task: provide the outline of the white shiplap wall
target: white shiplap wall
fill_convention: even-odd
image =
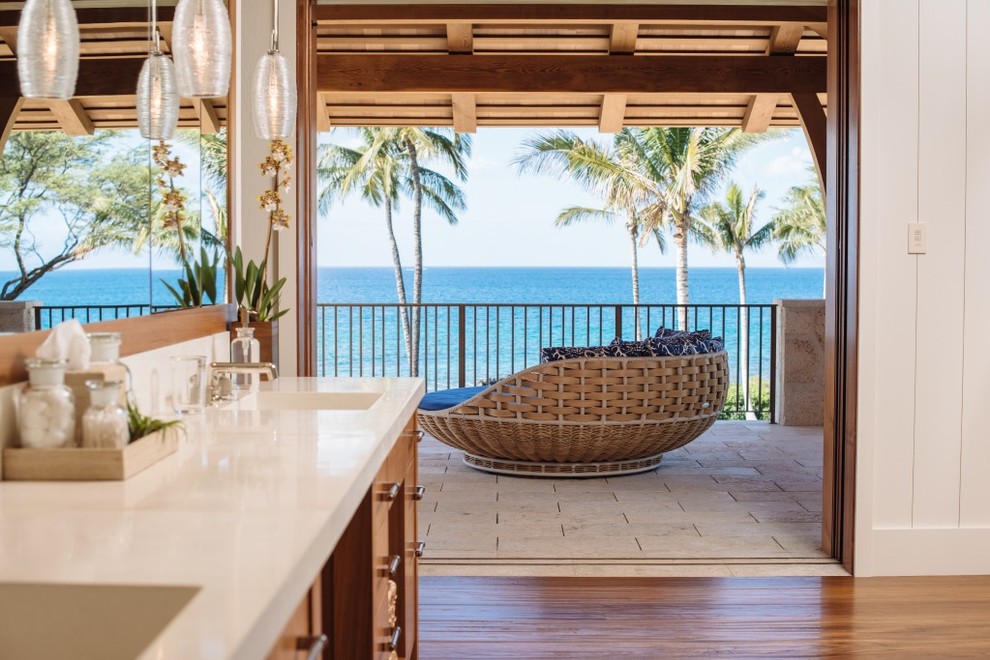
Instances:
[[[859,575],[892,574],[990,573],[990,345],[985,338],[990,331],[990,180],[990,42],[984,29],[990,24],[990,3],[986,0],[862,0],[862,120],[860,320],[860,405],[857,498],[856,571]],[[907,222],[927,222],[928,252],[918,256],[907,254]]]

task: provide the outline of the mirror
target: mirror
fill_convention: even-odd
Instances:
[[[6,150],[0,162],[0,332],[47,328],[71,316],[86,322],[133,316],[178,304],[164,283],[181,292],[179,278],[184,279],[177,230],[165,225],[163,193],[174,189],[182,193],[182,244],[189,262],[199,261],[201,244],[217,254],[222,267],[226,231],[226,99],[181,100],[179,127],[166,159],[181,162],[181,176],[159,176],[154,144],[137,133],[134,92],[138,73],[148,51],[149,6],[138,0],[109,0],[76,6],[81,38],[80,72],[75,97],[69,101],[43,101],[4,96],[17,93],[17,24],[23,3],[0,3],[0,120]],[[175,0],[157,2],[163,52],[170,55],[171,23]],[[216,302],[224,302],[225,291],[221,267],[216,272]],[[30,170],[37,173],[19,195],[17,183],[24,183]],[[41,309],[34,309],[30,301],[40,301]]]

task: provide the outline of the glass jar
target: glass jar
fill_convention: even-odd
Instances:
[[[133,384],[131,372],[128,366],[120,361],[120,349],[122,338],[120,333],[109,332],[105,333],[91,333],[87,335],[91,349],[90,364],[112,364],[122,366],[126,373],[126,394],[128,402],[133,402]]]
[[[82,444],[84,448],[121,449],[128,443],[129,436],[128,413],[118,402],[120,383],[115,381],[87,380],[86,384],[90,397],[90,406],[82,417]]]
[[[254,336],[254,329],[247,326],[238,326],[236,330],[236,337],[231,343],[231,363],[256,363],[260,361],[260,343]],[[234,389],[251,389],[257,376],[253,374],[232,374],[232,384]]]
[[[51,449],[75,446],[75,411],[72,392],[64,383],[67,362],[63,360],[27,359],[26,363],[30,381],[19,393],[16,401],[17,409],[17,422],[21,446],[26,448]]]

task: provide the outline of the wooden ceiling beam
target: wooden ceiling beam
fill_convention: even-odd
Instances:
[[[316,115],[318,132],[327,132],[331,130],[332,126],[331,118],[329,112],[328,95],[321,93],[317,93],[317,111]]]
[[[599,131],[603,133],[616,133],[622,130],[624,125],[627,96],[626,94],[604,94],[600,112],[599,127]]]
[[[473,29],[473,24],[468,22],[446,23],[448,52],[452,54],[471,54],[474,52]]]
[[[453,126],[455,131],[459,133],[475,133],[477,130],[477,122],[476,99],[474,94],[466,93],[453,93],[452,98]]]
[[[148,7],[126,7],[88,8],[80,7],[75,9],[78,25],[83,29],[90,26],[131,24],[136,25],[148,25]],[[0,27],[17,27],[20,19],[21,10],[0,10]],[[158,6],[158,21],[163,22],[169,22],[173,19],[175,7],[171,6]]]
[[[84,136],[93,135],[95,130],[92,122],[82,105],[76,98],[67,100],[52,100],[48,101],[49,106],[60,127],[65,134],[71,136]]]
[[[641,23],[676,22],[680,24],[711,23],[729,23],[739,25],[773,25],[791,23],[806,25],[827,22],[827,6],[786,5],[690,4],[686,5],[660,4],[637,5],[603,3],[590,4],[414,4],[319,4],[314,9],[316,21],[355,24],[412,24],[462,22],[530,23],[534,22],[601,23],[628,21]]]
[[[791,97],[810,147],[823,191],[827,190],[826,185],[826,160],[827,126],[826,113],[817,94],[805,93],[792,93]]]
[[[221,131],[222,123],[218,116],[214,105],[211,99],[205,98],[192,98],[188,100],[191,104],[200,122],[200,132],[203,134],[215,134]]]
[[[763,133],[769,128],[777,104],[780,98],[780,94],[760,94],[754,96],[750,102],[743,120],[742,128],[744,132]],[[804,26],[795,24],[773,26],[769,40],[766,54],[772,56],[792,56],[797,50],[804,32]]]
[[[624,22],[622,23],[616,23],[611,26],[609,49],[610,54],[615,55],[627,55],[635,53],[639,29],[639,23],[632,23]]]
[[[22,97],[0,97],[0,157],[1,157],[7,141],[13,128],[25,99]]]
[[[75,93],[76,97],[118,95],[134,95],[136,82],[145,57],[122,57],[120,58],[92,59],[81,59]],[[20,89],[16,62],[12,60],[0,61],[0,89]]]
[[[17,27],[2,27],[0,30],[0,36],[10,49],[15,56],[18,49],[17,46]]]
[[[475,55],[468,57],[448,55],[352,54],[321,54],[317,56],[318,91],[378,93],[384,92],[493,93],[720,93],[727,94],[790,93],[817,93],[826,91],[826,57],[720,56],[659,56],[625,57],[572,55],[537,55],[527,56]]]

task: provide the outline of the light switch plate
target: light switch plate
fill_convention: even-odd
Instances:
[[[925,254],[927,250],[927,246],[926,223],[917,222],[908,224],[908,254]]]

